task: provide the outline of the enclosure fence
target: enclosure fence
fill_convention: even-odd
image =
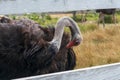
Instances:
[[[14,80],[120,80],[120,63],[113,63],[115,64],[111,64],[99,66],[91,67],[87,68],[79,69],[68,71],[61,72],[49,74],[36,76],[29,77],[17,79]]]
[[[0,14],[6,15],[9,14],[18,14],[35,13],[39,13],[56,12],[62,12],[75,11],[86,10],[101,9],[118,8],[120,8],[120,0],[0,0]],[[55,73],[42,75],[35,76],[23,78],[17,79],[14,80],[120,80],[120,63],[113,63],[115,64],[111,64],[105,65],[92,67],[80,69],[67,71]]]
[[[23,0],[25,1],[21,0],[0,0],[0,14],[16,14],[31,13],[41,13],[45,12],[43,13],[50,12],[64,12],[73,11],[88,10],[98,9],[105,8],[120,8],[120,0]]]

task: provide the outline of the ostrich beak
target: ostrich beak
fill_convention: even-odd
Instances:
[[[72,48],[70,47],[74,46],[74,41],[70,41],[67,45],[66,48]]]
[[[71,41],[67,44],[66,48],[71,48],[73,46],[77,46],[81,43],[82,39],[82,37],[78,36],[76,37]]]

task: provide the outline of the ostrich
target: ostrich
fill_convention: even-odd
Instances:
[[[95,11],[99,13],[99,17],[98,24],[98,26],[101,20],[103,24],[103,27],[105,27],[104,17],[106,13],[106,15],[112,15],[112,20],[113,18],[114,23],[116,23],[115,14],[116,9],[99,9]]]
[[[24,77],[37,75],[50,73],[68,70],[74,69],[74,68],[76,64],[76,57],[74,52],[72,48],[72,46],[76,46],[80,44],[82,40],[82,36],[77,24],[76,23],[74,20],[68,17],[63,17],[59,19],[55,26],[56,27],[48,27],[46,28],[42,27],[38,24],[31,20],[26,19],[18,20],[11,20],[10,22],[6,23],[0,23],[0,33],[1,31],[0,38],[0,79],[5,80],[3,79],[7,80],[11,79]],[[64,32],[64,28],[65,26],[69,27],[71,32],[71,36]]]

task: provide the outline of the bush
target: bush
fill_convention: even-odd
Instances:
[[[112,21],[112,16],[108,15],[106,15],[104,19],[105,21],[105,23],[114,23],[113,19]],[[116,23],[118,23],[118,20],[116,18]],[[101,22],[102,24],[102,21]]]
[[[91,24],[87,24],[83,25],[79,24],[80,28],[80,29],[82,32],[93,31],[99,27],[95,24],[93,23]]]
[[[51,16],[47,14],[45,17],[47,20],[51,20],[52,19]]]
[[[77,22],[82,22],[83,16],[81,15],[76,15],[76,17],[72,17],[72,19],[73,19]],[[86,17],[85,20],[86,21],[87,21]]]
[[[108,15],[109,16],[105,16],[105,23],[113,23],[112,17]]]

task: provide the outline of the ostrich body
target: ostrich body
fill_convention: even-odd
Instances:
[[[0,79],[6,79],[4,80],[23,77],[37,75],[43,74],[56,72],[61,71],[70,70],[74,68],[76,63],[76,59],[75,54],[72,48],[70,47],[75,46],[76,46],[80,44],[82,40],[82,38],[79,28],[78,30],[78,25],[72,19],[67,17],[62,17],[64,18],[59,19],[55,27],[56,28],[45,28],[38,25],[40,24],[38,24],[33,21],[29,20],[24,20],[26,19],[20,20],[10,21],[10,23],[0,23],[0,33],[1,31],[0,38]],[[71,32],[71,39],[70,36],[68,34],[64,33],[64,27],[67,26],[70,28]]]
[[[98,24],[98,26],[101,20],[103,24],[103,27],[105,27],[105,24],[104,19],[105,15],[112,15],[112,19],[114,23],[116,23],[115,14],[116,9],[99,9],[95,11],[99,13],[99,17]]]

